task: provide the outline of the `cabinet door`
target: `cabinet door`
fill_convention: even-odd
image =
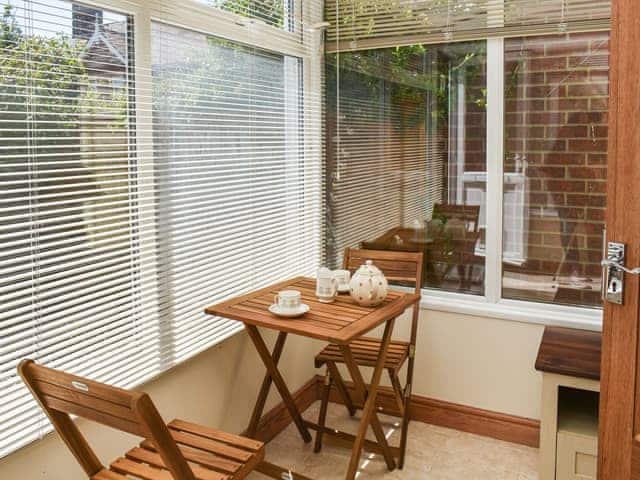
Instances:
[[[595,480],[597,476],[597,439],[560,431],[562,432],[558,432],[556,474],[556,480]]]

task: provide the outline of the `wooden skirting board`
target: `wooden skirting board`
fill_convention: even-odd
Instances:
[[[540,427],[540,422],[536,420],[510,415],[418,396],[412,396],[412,412],[414,420],[489,437],[505,441],[537,448],[539,447]]]
[[[540,422],[536,420],[505,414],[428,398],[417,395],[412,395],[412,420],[466,432],[533,447],[539,447]],[[282,402],[265,414],[259,426],[257,435],[258,439],[267,442],[273,439],[291,423],[291,418]],[[323,377],[317,375],[293,394],[294,401],[302,413],[316,401],[320,399]],[[393,413],[395,406],[392,390],[381,386],[378,393],[379,404],[382,413]],[[330,400],[340,404],[340,398],[336,390],[332,390]]]

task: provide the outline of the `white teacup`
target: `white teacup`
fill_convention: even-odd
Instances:
[[[285,290],[280,292],[274,296],[274,302],[278,307],[279,309],[289,311],[296,311],[300,308],[301,304],[301,293],[296,290]]]
[[[340,269],[338,270],[334,270],[332,273],[337,282],[337,288],[339,292],[349,291],[349,284],[351,275],[349,270]]]

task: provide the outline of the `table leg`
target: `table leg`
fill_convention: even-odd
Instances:
[[[254,408],[249,425],[246,431],[246,435],[251,438],[255,438],[261,417],[263,413],[265,405],[272,382],[271,376],[268,371],[264,377]],[[277,339],[271,356],[276,367],[280,359],[287,336],[287,332],[280,332]]]
[[[269,351],[256,326],[250,325],[246,325],[246,329],[258,352],[266,368],[268,373],[279,392],[282,399],[304,441],[307,443],[311,442],[312,438],[307,428],[304,424],[302,417],[278,369],[276,364]]]
[[[372,377],[368,392],[365,383],[349,345],[341,345],[344,360],[353,380],[355,389],[362,398],[366,398],[359,427],[354,444],[346,479],[353,480],[357,472],[361,454],[366,438],[366,433],[370,424],[382,451],[389,471],[396,467],[395,461],[376,412],[376,403],[377,391],[384,367],[394,325],[395,318],[387,322],[382,339],[379,358]]]

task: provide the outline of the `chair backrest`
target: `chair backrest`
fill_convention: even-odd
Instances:
[[[69,415],[74,415],[141,437],[153,442],[166,466],[176,480],[195,480],[195,476],[150,398],[147,394],[114,387],[39,365],[32,360],[22,360],[18,368],[19,374],[49,418],[57,431],[90,478],[105,469]]]
[[[423,264],[423,252],[415,252],[361,249],[347,248],[344,253],[343,260],[343,268],[353,273],[368,260],[372,260],[375,265],[382,271],[387,279],[391,283],[411,283],[415,284],[415,293],[420,294],[422,286]]]
[[[480,206],[470,205],[444,204],[435,204],[433,210],[433,218],[443,217],[449,220],[457,220],[463,222],[467,231],[475,233],[479,232],[479,222]]]
[[[478,206],[447,204],[435,204],[432,218],[442,220],[446,223],[444,228],[448,235],[450,235],[449,242],[450,242],[449,249],[445,252],[440,252],[436,249],[431,252],[433,260],[448,260],[452,262],[465,262],[468,257],[474,254],[477,242],[480,234],[479,229],[479,221],[480,207]]]
[[[360,249],[347,248],[344,253],[343,260],[343,269],[349,270],[352,273],[368,260],[372,260],[374,264],[381,270],[390,283],[415,283],[415,293],[420,296],[422,288],[424,257],[422,252],[416,252]],[[415,305],[413,309],[412,317],[411,336],[411,344],[415,346],[417,333],[417,326],[420,310],[419,306]]]

